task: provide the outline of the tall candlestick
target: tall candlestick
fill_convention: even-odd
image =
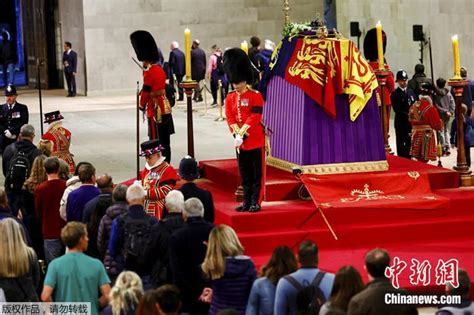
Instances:
[[[243,41],[241,44],[241,48],[247,55],[248,53],[248,46],[247,41]]]
[[[185,69],[186,81],[190,81],[192,80],[191,73],[191,46],[190,35],[190,31],[187,27],[184,32],[185,36]]]
[[[460,73],[460,63],[459,46],[458,35],[454,35],[452,38],[453,59],[454,65],[453,63],[454,71],[454,79],[459,79],[461,78]]]
[[[378,60],[379,70],[385,69],[383,46],[382,26],[380,21],[378,21],[378,23],[376,25],[377,45],[378,53]]]

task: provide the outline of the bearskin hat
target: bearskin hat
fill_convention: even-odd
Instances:
[[[227,50],[224,55],[223,59],[224,63],[224,69],[226,73],[230,83],[237,83],[245,81],[249,84],[253,84],[253,76],[252,67],[248,56],[242,49],[238,48],[233,48]]]
[[[376,28],[373,28],[368,31],[367,30],[366,36],[365,36],[363,45],[365,58],[369,61],[375,61],[378,59],[377,38],[376,32]],[[385,54],[387,42],[387,37],[384,31],[382,29],[382,31],[383,50]]]
[[[134,49],[136,54],[139,61],[146,61],[155,62],[159,60],[160,58],[159,50],[153,37],[149,32],[141,30],[133,32],[130,36],[131,43]]]

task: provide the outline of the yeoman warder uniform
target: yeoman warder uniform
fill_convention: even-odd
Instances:
[[[175,187],[178,177],[176,170],[171,165],[166,162],[164,157],[161,155],[162,147],[159,140],[149,140],[141,144],[141,156],[149,157],[144,169],[141,173],[142,184],[146,193],[145,210],[148,214],[153,215],[158,219],[162,219],[164,205],[166,195]],[[155,161],[150,165],[149,160]],[[151,157],[155,159],[150,159]]]

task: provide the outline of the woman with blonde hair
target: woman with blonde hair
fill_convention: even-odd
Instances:
[[[222,224],[213,228],[209,236],[209,241],[205,259],[202,265],[202,269],[204,273],[211,281],[211,289],[205,289],[201,298],[204,302],[211,302],[209,314],[216,314],[220,310],[231,308],[243,314],[245,310],[249,296],[252,284],[256,278],[256,270],[254,264],[249,257],[243,255],[244,249],[239,240],[235,232],[231,227]]]
[[[246,315],[269,315],[273,314],[276,289],[277,284],[280,278],[296,271],[298,267],[297,261],[292,250],[286,246],[277,246],[274,250],[270,259],[267,264],[262,267],[262,277],[258,279],[253,283],[246,311]]]
[[[50,157],[52,153],[53,147],[53,142],[49,140],[45,139],[41,139],[38,144],[37,147],[42,153],[44,155],[47,157]]]
[[[39,302],[36,290],[39,284],[39,267],[36,255],[33,249],[27,246],[25,239],[25,234],[22,227],[13,218],[7,218],[0,221],[0,286],[4,291],[7,302]]]
[[[143,286],[141,279],[135,272],[127,271],[122,271],[119,275],[114,285],[109,294],[109,306],[100,313],[106,315],[112,314],[115,315],[131,315],[135,314],[138,305],[144,293]]]

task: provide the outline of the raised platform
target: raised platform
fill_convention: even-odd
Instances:
[[[265,191],[265,200],[259,213],[238,213],[234,209],[238,204],[235,200],[234,191],[240,181],[235,160],[201,161],[200,166],[203,172],[203,179],[199,180],[199,185],[212,191],[216,209],[216,222],[231,225],[238,233],[248,255],[252,256],[255,262],[259,266],[266,262],[273,249],[279,245],[287,245],[295,249],[303,239],[313,239],[320,248],[320,266],[335,273],[342,265],[351,264],[357,268],[365,279],[366,273],[363,268],[364,255],[369,250],[375,247],[387,248],[392,257],[397,256],[410,262],[411,258],[430,260],[434,271],[438,259],[456,258],[459,262],[459,266],[474,275],[474,235],[471,230],[474,225],[474,213],[471,208],[474,201],[474,188],[458,188],[459,176],[457,172],[424,164],[393,156],[387,156],[389,171],[378,173],[393,174],[416,170],[421,174],[427,174],[433,192],[449,200],[443,207],[435,209],[420,209],[401,207],[390,209],[372,209],[357,207],[348,207],[324,210],[325,216],[337,235],[338,240],[334,239],[321,215],[312,201],[298,200],[298,190],[302,184],[290,173],[271,167],[267,167]],[[410,285],[408,278],[409,272],[399,278],[402,285],[408,289],[416,291],[439,291],[444,288],[434,286],[418,287]]]

